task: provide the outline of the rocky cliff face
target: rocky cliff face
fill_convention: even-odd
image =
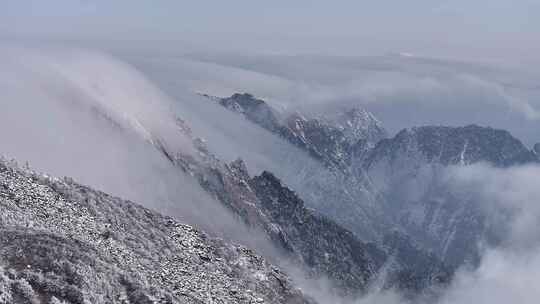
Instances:
[[[392,160],[401,157],[419,156],[423,162],[432,163],[439,163],[445,165],[466,165],[482,161],[503,167],[531,162],[536,160],[534,153],[530,151],[518,140],[506,131],[472,125],[462,127],[427,126],[403,130],[393,138],[381,141],[377,147],[371,151],[369,156],[365,163],[368,168],[375,162],[384,158]]]
[[[313,157],[329,167],[344,170],[348,168],[353,154],[361,154],[380,140],[387,137],[387,133],[382,124],[374,115],[364,109],[356,108],[346,110],[319,117],[309,118],[299,113],[285,114],[280,114],[264,101],[256,98],[250,94],[234,94],[230,97],[224,98],[213,97],[206,95],[209,99],[217,101],[221,105],[234,112],[241,114],[249,120],[285,139],[294,145],[306,151]]]
[[[540,148],[536,147],[531,151],[506,131],[472,125],[463,127],[428,126],[403,130],[394,137],[387,139],[383,126],[369,112],[358,109],[342,112],[322,118],[307,118],[297,112],[280,119],[272,110],[265,113],[272,113],[271,126],[251,117],[244,108],[254,105],[258,107],[270,108],[265,102],[247,94],[236,94],[229,98],[217,99],[223,105],[223,100],[227,100],[227,107],[306,151],[326,165],[330,173],[314,176],[305,182],[301,196],[306,202],[361,238],[375,241],[380,248],[393,244],[387,252],[393,252],[401,256],[405,264],[414,265],[418,256],[431,257],[435,266],[440,258],[453,269],[464,263],[474,264],[479,261],[477,244],[488,241],[497,242],[497,232],[487,221],[485,214],[473,201],[448,188],[440,178],[448,166],[463,166],[483,162],[500,167],[505,167],[533,162],[537,162]],[[399,282],[406,282],[404,275]]]
[[[396,287],[411,291],[418,291],[449,280],[452,272],[434,256],[420,246],[406,244],[412,241],[402,232],[392,231],[393,223],[384,217],[382,206],[377,203],[377,193],[371,191],[371,185],[365,181],[363,171],[355,172],[352,161],[363,161],[378,141],[386,136],[386,132],[379,121],[369,112],[358,108],[319,118],[307,118],[296,112],[283,119],[264,102],[248,94],[236,94],[228,98],[211,98],[223,106],[242,115],[247,119],[263,127],[306,151],[326,165],[329,171],[318,176],[311,176],[306,182],[307,188],[314,190],[304,194],[308,200],[324,203],[315,205],[337,222],[304,207],[304,201],[268,172],[251,180],[250,200],[265,215],[257,217],[266,222],[265,226],[274,241],[293,254],[316,275],[325,275],[331,278],[339,289],[349,291],[360,291],[378,282],[383,288]],[[428,261],[429,265],[417,270],[409,266],[414,259]],[[359,236],[365,239],[377,240],[377,245],[360,240]],[[222,189],[216,192],[217,197],[227,192]],[[241,180],[250,180],[247,172]],[[396,254],[401,251],[400,246],[408,254]],[[256,115],[252,113],[265,113],[265,115]],[[232,184],[244,184],[244,182],[236,182]]]
[[[428,289],[433,285],[447,282],[451,276],[443,264],[432,258],[432,270],[429,274],[418,272],[408,265],[408,261],[403,259],[404,255],[395,255],[397,243],[381,246],[361,241],[355,234],[328,218],[306,207],[303,200],[270,172],[265,172],[259,176],[251,177],[243,161],[239,159],[229,164],[224,164],[209,151],[201,140],[195,138],[194,142],[199,151],[196,156],[177,155],[174,161],[185,172],[195,177],[206,190],[237,215],[240,219],[251,227],[261,229],[283,254],[306,271],[310,278],[329,278],[335,292],[341,295],[358,295],[374,284],[380,283],[382,288],[402,287],[408,291],[418,291]],[[415,253],[420,260],[430,255],[417,249]],[[385,270],[384,277],[378,276],[384,266]],[[183,129],[189,136],[190,132],[184,125]]]
[[[229,208],[244,222],[253,228],[261,229],[283,254],[296,264],[307,271],[310,278],[329,277],[337,293],[350,295],[362,293],[373,279],[386,258],[385,253],[371,244],[362,243],[351,233],[330,220],[306,208],[301,200],[270,173],[266,172],[260,176],[251,178],[243,162],[238,160],[230,164],[223,164],[210,154],[201,153],[199,159],[180,157],[175,161],[181,168],[198,179],[201,185],[219,201]]]
[[[361,140],[367,142],[369,146],[373,146],[382,139],[387,138],[388,134],[383,125],[372,113],[362,108],[358,107],[338,112],[321,117],[323,118],[328,124],[337,128],[342,132],[350,143],[355,143]]]
[[[433,293],[435,289],[448,285],[453,277],[455,269],[442,262],[438,256],[431,252],[426,250],[407,235],[399,231],[394,231],[385,235],[383,239],[383,247],[386,251],[388,256],[387,262],[380,271],[379,278],[383,282],[383,286],[390,286],[400,291],[406,296],[413,298],[419,294],[424,293]]]
[[[306,151],[309,155],[323,164],[324,168],[299,168],[306,176],[300,181],[290,181],[288,186],[296,189],[308,206],[317,210],[354,233],[364,241],[379,241],[392,224],[383,219],[382,211],[377,201],[377,193],[372,191],[370,185],[364,181],[364,173],[356,163],[363,160],[367,153],[379,140],[386,136],[386,132],[379,121],[369,112],[359,109],[351,109],[309,119],[300,113],[278,114],[264,101],[256,98],[249,94],[235,94],[230,97],[224,98],[207,96],[212,102],[216,102],[229,109],[240,114],[246,119],[265,128],[289,143]],[[250,115],[257,108],[264,108],[263,113],[273,113],[261,122],[259,115],[255,117]]]
[[[249,249],[227,243],[219,239],[214,239],[195,229],[137,205],[78,184],[68,179],[61,180],[21,169],[12,164],[0,161],[0,303],[310,303],[299,290],[295,289],[285,274]]]
[[[434,256],[412,245],[409,239],[397,232],[387,235],[382,246],[371,243],[362,242],[351,232],[345,229],[331,220],[304,206],[304,202],[292,191],[287,188],[274,176],[266,171],[262,175],[252,178],[250,183],[260,199],[262,210],[279,230],[284,241],[293,251],[302,252],[303,262],[314,272],[319,275],[327,275],[340,289],[354,293],[379,284],[379,289],[396,288],[405,294],[416,295],[433,287],[448,283],[453,272]]]
[[[250,94],[246,93],[241,94],[237,93],[227,98],[214,98],[219,104],[232,111],[243,115],[248,119],[256,123],[264,128],[273,132],[279,132],[281,128],[281,123],[279,119],[279,114],[264,101],[256,98]]]
[[[305,207],[303,202],[294,192],[283,186],[279,180],[269,172],[263,172],[262,174],[251,179],[250,184],[259,198],[260,207],[279,231],[279,235],[283,244],[293,252],[301,253],[300,257],[305,265],[317,276],[326,275],[340,288],[354,293],[364,291],[368,285],[376,276],[380,268],[386,259],[386,253],[372,244],[361,242],[350,232],[328,219]]]
[[[478,244],[484,242],[497,242],[497,230],[505,224],[489,225],[485,214],[473,200],[447,185],[444,180],[444,174],[447,166],[464,166],[480,162],[484,162],[499,167],[505,167],[522,164],[536,162],[538,158],[518,140],[505,131],[472,125],[464,127],[453,127],[431,126],[414,128],[401,131],[394,138],[382,140],[366,157],[362,165],[375,189],[382,194],[381,202],[385,207],[385,214],[393,218],[393,222],[409,235],[414,236],[415,240],[439,256],[448,264],[456,267],[465,263],[475,264],[478,260]]]

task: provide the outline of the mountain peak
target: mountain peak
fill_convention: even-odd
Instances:
[[[235,93],[229,97],[217,99],[218,103],[229,110],[243,115],[247,119],[270,131],[275,132],[280,128],[279,118],[277,112],[271,107],[264,100],[256,98],[252,95],[248,93]]]
[[[381,123],[372,113],[359,107],[355,107],[329,115],[318,117],[307,117],[299,112],[294,112],[287,115],[280,114],[263,100],[259,99],[248,93],[235,93],[229,97],[215,99],[205,95],[231,111],[241,114],[247,119],[275,134],[306,151],[313,157],[323,162],[326,166],[344,169],[349,161],[353,153],[364,152],[367,148],[371,148],[380,140],[388,136]]]
[[[249,109],[260,106],[266,104],[266,102],[260,99],[255,98],[252,94],[246,93],[234,93],[231,97],[223,98],[220,102],[227,107],[229,105],[240,106],[242,111],[241,112],[249,111]]]
[[[482,161],[488,162],[496,166],[504,167],[537,160],[534,154],[530,151],[517,139],[511,135],[508,131],[474,125],[460,127],[438,126],[422,126],[400,131],[394,138],[382,141],[371,154],[375,158],[381,158],[385,155],[394,157],[405,152],[410,155],[418,152],[429,162],[438,162],[445,165],[456,164],[469,164]]]
[[[380,140],[387,137],[387,133],[383,126],[382,122],[375,117],[372,113],[363,108],[358,107],[355,107],[342,111],[335,114],[325,116],[324,119],[330,124],[341,130],[347,139],[352,145],[362,139],[371,144],[374,145]]]

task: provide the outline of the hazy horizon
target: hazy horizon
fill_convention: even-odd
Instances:
[[[0,31],[2,36],[87,40],[91,39],[104,40],[160,41],[172,44],[179,42],[198,49],[211,48],[215,50],[281,54],[369,55],[404,52],[431,57],[501,62],[520,65],[540,64],[540,42],[537,38],[540,30],[540,3],[531,0],[463,1],[434,1],[416,0],[400,3],[385,1],[341,1],[337,3],[322,1],[276,1],[259,3],[243,0],[228,2],[196,1],[161,1],[158,6],[154,2],[139,1],[106,1],[102,0],[86,1],[53,0],[49,1],[24,0],[20,1],[2,0]]]

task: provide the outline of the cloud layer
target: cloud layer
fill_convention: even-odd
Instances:
[[[441,304],[496,303],[536,303],[540,296],[540,292],[536,286],[540,280],[540,235],[537,230],[540,225],[540,208],[538,202],[540,198],[540,190],[537,185],[540,170],[540,166],[526,166],[507,169],[499,169],[481,165],[476,165],[471,167],[455,168],[449,173],[456,187],[470,191],[475,195],[476,203],[483,204],[488,214],[495,211],[504,212],[512,214],[508,234],[499,247],[487,249],[483,255],[481,264],[477,270],[463,270],[459,272],[452,285],[439,302]]]
[[[194,152],[191,140],[179,131],[175,118],[182,113],[175,112],[172,100],[155,87],[137,70],[103,53],[77,49],[2,47],[0,51],[0,61],[3,67],[0,73],[0,89],[2,93],[0,117],[0,129],[2,133],[0,153],[6,157],[15,159],[22,163],[27,162],[36,170],[59,176],[69,176],[82,183],[117,196],[132,200],[206,230],[226,236],[248,240],[249,234],[225,208],[206,193],[193,178],[185,175],[157,150],[151,143],[158,141],[169,150],[189,154]]]
[[[126,55],[126,59],[144,71],[165,72],[174,76],[172,81],[191,90],[223,96],[238,92],[249,92],[266,99],[279,109],[317,114],[345,107],[362,106],[374,112],[392,133],[406,127],[434,124],[461,126],[473,123],[508,130],[530,146],[540,140],[535,131],[540,127],[540,92],[535,73],[512,69],[491,67],[487,65],[395,55],[370,57],[294,56],[273,56],[206,53],[195,53],[185,57],[160,56],[151,59]]]

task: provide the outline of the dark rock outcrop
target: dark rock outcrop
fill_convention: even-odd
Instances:
[[[227,98],[217,98],[218,103],[231,111],[242,114],[248,119],[264,128],[273,132],[280,132],[281,126],[277,112],[270,107],[265,101],[255,98],[253,95],[246,93],[241,94],[237,93]]]
[[[284,186],[275,176],[268,172],[263,172],[262,174],[251,179],[250,184],[259,198],[260,207],[275,227],[279,227],[279,235],[285,246],[295,253],[300,253],[300,258],[309,269],[319,275],[327,275],[340,289],[356,292],[364,291],[368,285],[376,276],[378,271],[387,258],[385,252],[379,249],[373,244],[361,242],[350,232],[328,219],[305,207],[303,202],[295,193]]]
[[[413,236],[416,243],[421,244],[424,249],[431,250],[447,264],[454,268],[464,264],[476,265],[479,260],[478,244],[487,242],[493,245],[497,243],[505,223],[489,223],[486,213],[471,199],[445,182],[444,174],[449,166],[465,166],[481,163],[503,168],[517,165],[538,162],[537,156],[507,131],[473,125],[462,127],[428,126],[402,130],[394,138],[381,140],[374,149],[369,152],[362,165],[370,181],[381,194],[381,204],[385,206],[385,213],[406,235]]]
[[[378,274],[385,264],[392,263],[388,278],[382,282],[384,288],[402,286],[417,291],[431,288],[432,283],[439,284],[432,277],[446,277],[439,282],[447,282],[450,276],[441,262],[433,263],[433,273],[421,278],[422,274],[407,266],[408,261],[391,258],[384,249],[373,244],[361,241],[356,235],[329,219],[306,207],[300,198],[271,173],[265,172],[258,176],[251,178],[243,161],[239,160],[225,165],[216,158],[199,142],[200,153],[195,158],[179,154],[174,162],[187,173],[195,177],[206,190],[232,211],[243,221],[251,227],[263,230],[271,241],[292,261],[307,271],[310,278],[329,278],[336,294],[347,295],[357,295],[362,293],[379,279]],[[406,284],[397,280],[406,276],[410,282]],[[419,258],[429,255],[418,250]]]
[[[177,164],[184,170],[198,179],[201,185],[205,189],[237,215],[240,219],[251,227],[261,229],[283,254],[307,271],[311,278],[329,277],[335,288],[336,293],[349,295],[363,293],[375,276],[385,259],[385,253],[371,244],[362,243],[351,233],[330,220],[305,207],[303,201],[271,174],[267,172],[258,177],[251,178],[242,160],[238,160],[230,164],[223,164],[209,154],[198,160],[181,157],[177,159]]]
[[[385,278],[385,284],[403,292],[407,295],[413,297],[421,292],[430,291],[430,288],[449,284],[453,276],[454,270],[443,263],[437,256],[430,252],[426,252],[407,236],[400,232],[395,231],[386,235],[382,241],[389,257],[390,262],[386,266],[392,271],[388,271],[383,269],[379,275]]]
[[[382,125],[371,113],[363,109],[355,108],[316,118],[308,118],[299,113],[285,114],[280,114],[276,111],[263,100],[259,99],[248,93],[238,94],[238,93],[226,98],[220,98],[203,95],[212,100],[216,100],[219,104],[232,111],[241,114],[247,119],[268,130],[307,152],[313,157],[329,167],[344,170],[349,167],[353,154],[362,154],[380,140],[386,138],[387,134]]]
[[[480,162],[487,162],[500,167],[504,167],[536,161],[533,153],[507,131],[472,125],[463,127],[428,126],[406,129],[398,133],[394,138],[382,140],[370,153],[365,164],[368,168],[374,162],[383,158],[395,159],[402,156],[418,154],[428,163],[439,163],[443,165],[455,165],[460,164],[465,165]]]
[[[263,172],[260,176],[254,177],[250,183],[260,199],[262,209],[272,223],[279,227],[284,241],[296,252],[303,252],[302,257],[311,270],[327,276],[343,290],[360,292],[375,284],[380,284],[380,289],[395,288],[408,295],[412,296],[436,286],[449,283],[452,276],[452,271],[433,255],[417,247],[413,246],[411,240],[397,232],[388,235],[385,239],[382,247],[372,243],[365,243],[361,241],[351,232],[338,225],[333,221],[320,215],[316,212],[305,207],[303,202],[295,193],[284,186],[275,176],[268,172]]]

